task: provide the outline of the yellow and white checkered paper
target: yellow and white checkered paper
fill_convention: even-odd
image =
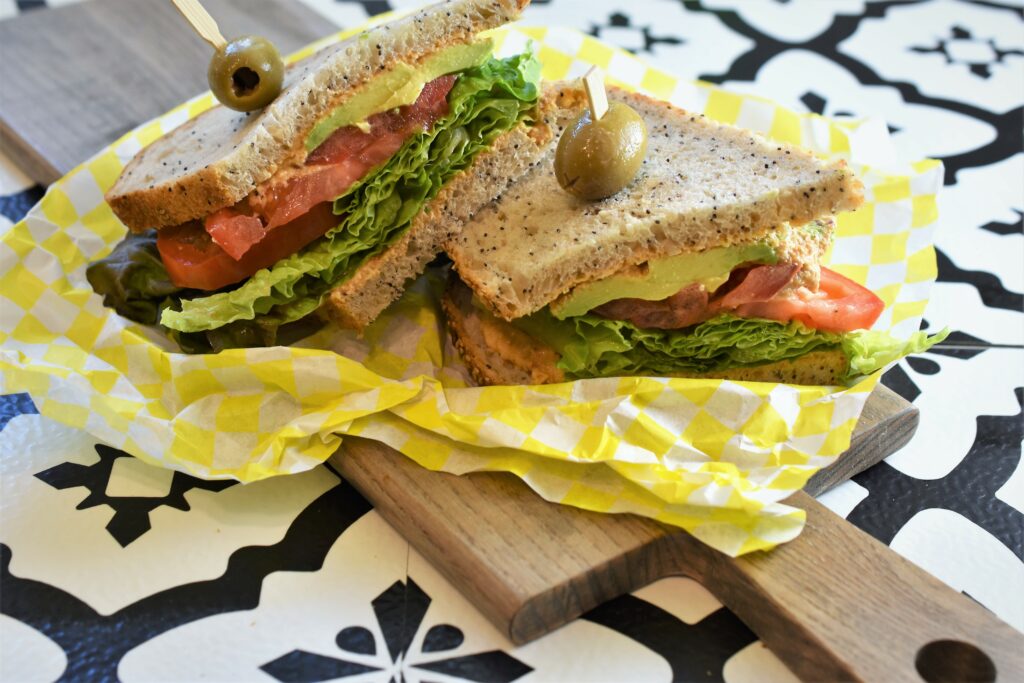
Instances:
[[[106,255],[126,232],[102,198],[125,164],[140,148],[213,104],[207,93],[132,132],[54,184],[37,207],[0,239],[0,391],[29,391],[43,414],[81,429],[144,460],[207,478],[236,478],[245,482],[309,469],[332,455],[347,434],[378,439],[430,469],[458,473],[496,469],[515,473],[546,499],[595,511],[636,513],[682,527],[732,556],[793,539],[804,525],[803,512],[779,503],[847,448],[851,433],[877,375],[845,389],[707,380],[644,378],[600,379],[537,387],[467,387],[465,370],[447,342],[438,305],[441,275],[426,274],[360,338],[330,327],[290,348],[228,350],[215,355],[184,356],[156,330],[134,324],[102,306],[85,279],[85,265]],[[579,76],[593,63],[604,67],[611,80],[725,122],[757,130],[776,140],[803,145],[824,156],[848,158],[867,184],[867,204],[858,212],[840,217],[832,267],[874,289],[888,306],[877,326],[904,338],[916,331],[936,272],[932,233],[943,169],[934,160],[896,167],[884,125],[839,122],[793,112],[765,100],[734,94],[703,83],[684,82],[592,37],[561,29],[507,27],[494,33],[501,55],[522,51],[533,40],[548,80]]]

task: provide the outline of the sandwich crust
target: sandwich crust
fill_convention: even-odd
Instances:
[[[446,47],[472,41],[478,33],[516,19],[529,0],[450,0],[423,9],[396,22],[377,26],[320,51],[288,68],[281,95],[259,113],[241,113],[218,105],[152,143],[134,157],[105,198],[123,224],[135,232],[178,225],[238,202],[281,169],[301,165],[306,158],[305,137],[319,121],[377,76],[401,63],[414,65]]]
[[[629,104],[641,114],[649,131],[647,159],[632,184],[615,195],[596,202],[583,202],[563,191],[553,175],[553,143],[540,163],[445,245],[460,276],[492,312],[508,321],[537,311],[578,284],[600,279],[626,268],[659,257],[752,241],[778,230],[785,223],[799,226],[822,216],[856,208],[863,201],[863,186],[842,161],[826,165],[805,150],[770,142],[749,131],[720,124],[651,98],[611,87],[609,98]],[[553,119],[559,133],[583,109],[586,95],[578,87],[554,84],[548,87],[561,109]]]
[[[483,385],[513,385],[555,383],[566,379],[556,364],[559,358],[557,352],[528,336],[529,345],[521,338],[527,335],[511,324],[473,306],[471,290],[452,272],[442,300],[442,306],[453,342],[475,381]],[[685,372],[671,373],[672,377],[726,379],[736,381],[757,381],[809,385],[840,385],[848,367],[848,359],[841,349],[811,351],[796,359],[707,373]]]

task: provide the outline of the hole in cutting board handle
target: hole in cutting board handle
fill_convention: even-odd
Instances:
[[[991,659],[979,648],[966,642],[954,640],[937,640],[926,644],[918,651],[915,662],[915,667],[923,679],[929,683],[952,683],[956,682],[991,683],[996,680],[996,668]]]

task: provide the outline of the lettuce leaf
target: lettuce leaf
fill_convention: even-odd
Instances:
[[[179,309],[183,299],[205,293],[178,287],[172,283],[161,260],[156,244],[156,230],[138,234],[129,234],[107,258],[90,264],[86,270],[86,277],[93,289],[102,296],[104,304],[126,318],[147,325],[157,324],[164,309]],[[289,344],[313,333],[324,324],[317,316],[307,315],[291,322],[284,322],[272,316],[261,316],[254,320],[237,321],[213,330],[187,333],[168,330],[170,335],[186,353],[208,353],[230,348]]]
[[[949,329],[944,329],[931,336],[921,331],[914,333],[907,341],[902,341],[883,332],[865,331],[844,335],[842,342],[843,349],[850,361],[850,368],[848,378],[870,374],[884,367],[893,361],[908,355],[921,353],[947,338],[949,333]]]
[[[339,225],[301,251],[258,272],[236,289],[181,301],[180,308],[164,308],[160,323],[171,329],[186,333],[215,329],[239,321],[254,320],[265,317],[282,325],[299,319],[316,309],[330,290],[351,276],[362,263],[388,247],[402,235],[427,201],[433,198],[447,181],[471,164],[472,160],[496,138],[526,119],[537,98],[540,65],[530,53],[503,60],[492,59],[461,74],[449,95],[449,113],[430,130],[410,138],[393,157],[335,200],[334,211],[339,217]]]
[[[86,270],[86,278],[94,290],[103,297],[103,304],[125,317],[134,321],[151,325],[158,321],[162,302],[169,297],[183,290],[172,283],[158,253],[156,230],[139,234],[129,233],[106,258],[89,265]]]
[[[665,375],[679,371],[710,372],[796,358],[812,351],[841,348],[850,360],[846,381],[872,372],[905,355],[922,352],[945,337],[945,333],[929,337],[921,331],[904,343],[882,332],[863,331],[843,334],[816,331],[797,323],[785,324],[770,320],[722,315],[692,327],[679,330],[641,329],[630,323],[588,315],[558,321],[546,308],[514,324],[555,349],[562,356],[558,364],[569,378],[606,377],[629,375]]]
[[[279,319],[262,315],[254,320],[242,320],[233,322],[215,329],[199,332],[183,333],[173,330],[167,330],[168,334],[185,353],[216,353],[224,349],[233,348],[263,347],[292,344],[318,331],[326,322],[318,316],[308,315],[290,322],[283,322]],[[169,301],[167,305],[174,306],[176,302]]]

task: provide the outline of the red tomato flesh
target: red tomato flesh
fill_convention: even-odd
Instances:
[[[310,165],[332,164],[349,157],[356,156],[377,140],[393,133],[401,133],[403,139],[416,130],[427,130],[448,111],[447,96],[456,81],[456,75],[446,75],[426,84],[414,104],[374,115],[366,119],[370,127],[370,133],[365,133],[355,126],[347,126],[336,131],[310,154],[306,163]]]
[[[214,242],[230,255],[232,259],[240,260],[252,245],[259,241],[265,236],[266,230],[258,216],[243,214],[230,207],[212,213],[205,221],[206,231]]]
[[[316,239],[338,224],[341,218],[333,213],[333,204],[326,201],[277,230],[272,231],[237,260],[216,244],[200,222],[196,221],[158,231],[157,246],[164,264],[173,283],[180,287],[212,291],[240,281],[292,254]]]
[[[173,282],[179,286],[210,291],[239,281],[293,253],[338,224],[339,218],[330,213],[330,203],[374,168],[393,156],[409,137],[430,127],[448,112],[447,96],[458,76],[448,74],[426,84],[414,104],[368,117],[369,131],[365,132],[352,125],[339,129],[310,154],[304,166],[262,186],[236,205],[218,210],[205,219],[158,232],[158,248]]]
[[[829,332],[844,332],[870,328],[884,309],[884,304],[875,294],[853,281],[822,266],[818,292],[812,292],[803,287],[780,294],[800,269],[795,263],[738,268],[732,272],[729,281],[709,298],[702,285],[691,285],[672,296],[660,301],[625,299],[608,302],[592,311],[609,319],[626,320],[641,328],[680,329],[708,320],[724,311],[742,318],[764,318],[781,322],[797,321],[812,329]]]
[[[331,165],[305,167],[288,181],[270,186],[251,196],[248,201],[261,225],[261,233],[253,239],[245,232],[232,233],[232,240],[244,241],[244,248],[251,247],[270,231],[293,220],[318,203],[333,200],[364,175],[371,168],[356,158],[350,158]],[[219,212],[206,219],[206,229],[226,250],[228,246],[216,239],[215,232],[218,228],[214,221]],[[233,207],[221,211],[234,212],[242,209]]]
[[[780,297],[761,302],[750,303],[739,306],[734,313],[741,317],[761,317],[782,322],[797,321],[812,329],[828,332],[847,332],[871,327],[883,311],[885,303],[876,295],[856,282],[822,266],[818,292],[800,289],[795,296]]]

